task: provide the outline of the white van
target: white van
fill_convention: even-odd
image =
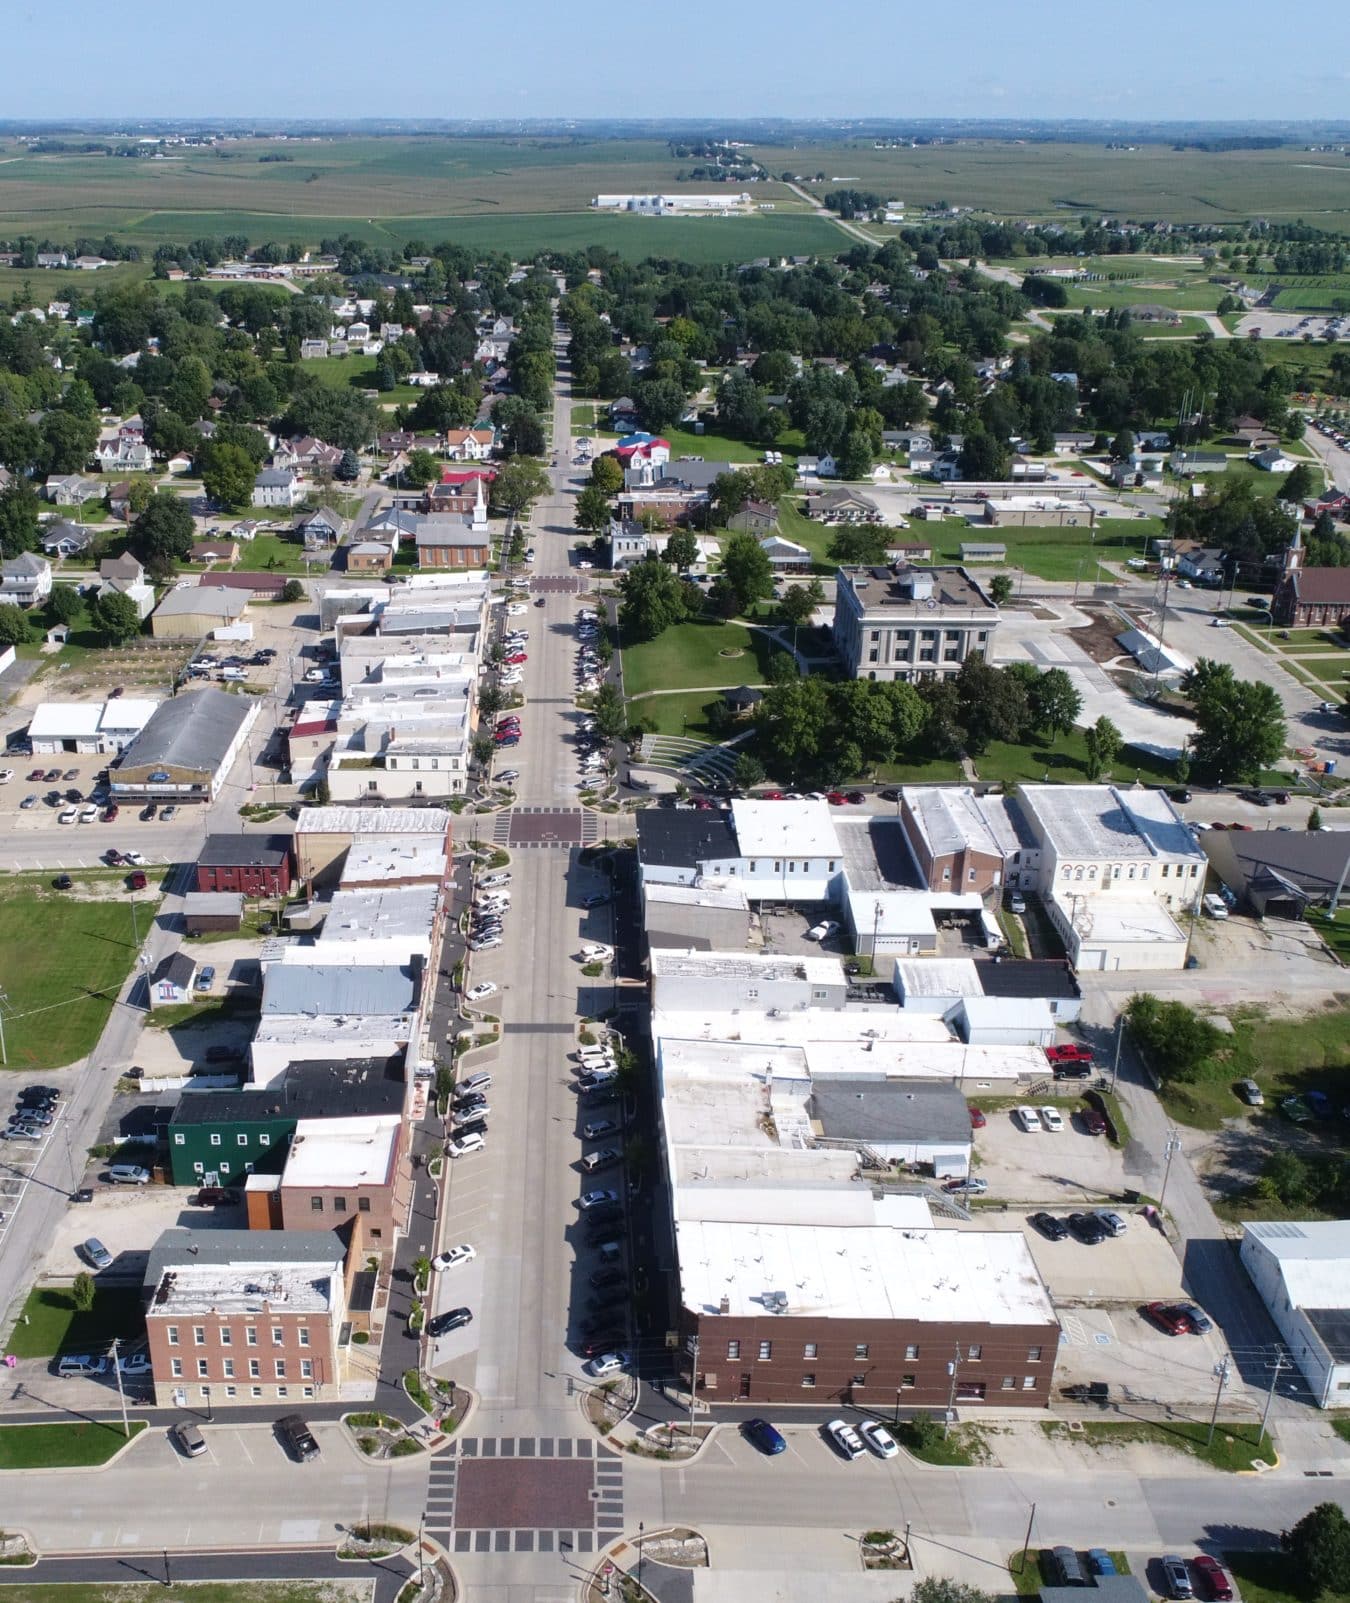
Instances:
[[[1205,914],[1213,919],[1226,919],[1229,915],[1229,909],[1223,898],[1216,894],[1206,894],[1202,900],[1202,907]]]

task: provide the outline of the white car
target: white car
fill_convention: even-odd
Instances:
[[[146,860],[143,854],[137,851],[126,851],[122,854],[124,863],[134,866],[142,865]]]
[[[94,804],[87,804],[79,810],[79,821],[83,824],[95,822],[99,816],[99,807]]]
[[[1038,1132],[1043,1128],[1037,1110],[1029,1106],[1021,1106],[1014,1109],[1013,1117],[1023,1130],[1027,1132]]]
[[[498,988],[495,983],[485,981],[475,985],[466,993],[466,999],[470,1001],[481,1001],[495,994]]]
[[[858,1427],[859,1434],[870,1449],[882,1459],[889,1459],[898,1456],[899,1450],[897,1443],[885,1426],[876,1421],[868,1421]]]
[[[510,907],[511,897],[508,892],[493,891],[476,898],[474,905],[476,910],[481,911],[495,910],[502,911]]]
[[[14,779],[14,770],[7,768],[0,769],[0,770],[0,784],[8,784]]]
[[[583,960],[606,962],[612,959],[614,955],[613,947],[598,943],[593,943],[582,946],[580,954]]]
[[[843,1419],[833,1419],[826,1426],[826,1430],[838,1450],[843,1456],[851,1461],[863,1455],[866,1450],[856,1430]]]
[[[496,872],[484,877],[480,882],[480,886],[484,888],[503,886],[511,882],[512,877],[510,872]]]
[[[523,682],[523,676],[518,672],[513,672],[502,676],[499,680],[500,685],[509,687],[517,685]]]
[[[507,616],[518,616],[525,615],[528,611],[527,605],[517,602],[509,604],[506,610]]]
[[[807,931],[805,938],[812,941],[821,941],[837,933],[841,927],[837,920],[823,920]]]
[[[73,825],[77,822],[78,814],[76,808],[72,807],[67,807],[61,811],[58,817],[58,822],[63,825]]]
[[[619,1372],[626,1366],[627,1358],[625,1354],[610,1352],[596,1357],[587,1362],[584,1367],[587,1374],[595,1378],[602,1378]]]
[[[476,1249],[468,1243],[462,1243],[451,1247],[434,1257],[431,1261],[432,1268],[439,1272],[447,1270],[460,1264],[471,1261],[476,1257]]]
[[[451,1140],[446,1143],[446,1152],[452,1158],[457,1158],[484,1150],[485,1146],[485,1139],[481,1133],[473,1133],[456,1140]]]
[[[1044,1106],[1038,1110],[1042,1128],[1047,1132],[1058,1133],[1064,1129],[1064,1120],[1059,1111],[1053,1106]]]
[[[493,950],[499,948],[502,944],[501,938],[497,936],[491,936],[483,939],[476,939],[470,938],[466,944],[470,951],[478,951]]]

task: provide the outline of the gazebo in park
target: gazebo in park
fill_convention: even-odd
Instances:
[[[723,702],[733,717],[740,719],[749,718],[763,699],[763,692],[743,685],[737,688],[724,691],[722,695]]]

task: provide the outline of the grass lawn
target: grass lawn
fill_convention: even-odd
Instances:
[[[1197,1128],[1211,1129],[1244,1111],[1231,1088],[1238,1079],[1254,1078],[1265,1093],[1266,1109],[1253,1115],[1257,1119],[1281,1121],[1277,1106],[1283,1097],[1313,1089],[1325,1090],[1336,1106],[1350,1104],[1350,1010],[1331,1005],[1297,1020],[1267,1019],[1255,1012],[1233,1015],[1235,1033],[1226,1046],[1194,1083],[1165,1086],[1161,1097],[1171,1117]],[[1326,1133],[1328,1152],[1339,1154],[1339,1129],[1314,1123],[1303,1128],[1310,1139]],[[1350,928],[1340,927],[1337,939],[1344,940]]]
[[[828,550],[837,531],[806,516],[799,501],[785,496],[778,502],[779,527],[783,537],[804,546],[812,553],[814,570],[821,573],[832,574],[837,564],[828,557]]]
[[[172,1596],[176,1603],[364,1603],[370,1596],[370,1580],[331,1579],[320,1581],[249,1581],[173,1582]],[[0,1599],[7,1592],[23,1603],[156,1603],[164,1597],[164,1586],[159,1580],[139,1583],[0,1583]]]
[[[1052,741],[1037,739],[1024,746],[998,742],[991,744],[987,751],[972,761],[981,780],[1032,782],[1041,781],[1048,777],[1051,782],[1087,783],[1085,730],[1076,728]],[[1157,783],[1176,783],[1174,765],[1138,748],[1125,746],[1113,766],[1112,775],[1117,783],[1130,783],[1136,774],[1140,779]]]
[[[1350,909],[1341,908],[1334,919],[1323,909],[1308,909],[1307,921],[1320,935],[1326,944],[1343,963],[1350,963]]]
[[[735,623],[692,621],[669,628],[655,640],[623,648],[622,657],[624,690],[630,697],[643,695],[647,691],[723,687],[763,683],[764,668],[775,648],[766,634]],[[738,651],[738,655],[723,657],[722,651]]]
[[[1162,532],[1162,520],[1150,518],[1112,519],[1099,523],[1096,529],[1018,527],[978,529],[947,520],[923,527],[923,533],[931,530],[936,560],[959,562],[961,542],[989,539],[1004,544],[1007,551],[1007,564],[972,564],[970,570],[975,577],[1004,567],[1019,568],[1030,575],[1051,581],[1118,582],[1118,575],[1099,567],[1102,561],[1122,563],[1128,558],[1146,556],[1148,540]]]
[[[0,971],[8,997],[5,1007],[5,1035],[10,1069],[21,1070],[56,1068],[85,1056],[95,1046],[135,955],[132,916],[127,899],[118,888],[107,900],[90,900],[49,890],[45,875],[40,882],[10,882],[0,900]],[[158,905],[142,901],[137,904],[138,932],[144,938]]]
[[[651,695],[629,703],[629,718],[654,721],[656,734],[714,741],[722,738],[713,728],[708,715],[720,702],[720,695],[703,691],[665,695]]]
[[[877,766],[875,778],[878,783],[888,785],[937,783],[960,780],[962,776],[961,762],[954,758],[924,758],[915,756],[904,761]]]
[[[1290,1567],[1288,1558],[1279,1551],[1237,1551],[1223,1550],[1219,1556],[1229,1571],[1244,1603],[1305,1603],[1306,1594],[1290,1587]],[[1324,1601],[1349,1597],[1350,1592],[1344,1591],[1323,1593]]]
[[[758,464],[763,461],[764,449],[718,433],[710,429],[698,433],[680,428],[662,430],[662,437],[669,441],[672,460],[687,456],[698,456],[707,461],[725,461],[735,463]],[[799,431],[789,430],[774,448],[782,451],[787,462],[794,463],[798,454],[804,447],[804,440]]]
[[[64,1423],[0,1426],[0,1470],[16,1470],[94,1466],[103,1464],[127,1442],[120,1424],[109,1422],[72,1422]],[[145,1420],[132,1420],[130,1424],[132,1440],[147,1427]]]
[[[1181,1422],[1157,1423],[1144,1421],[1102,1422],[1084,1422],[1082,1433],[1070,1433],[1063,1424],[1044,1422],[1043,1429],[1058,1445],[1077,1440],[1104,1446],[1135,1442],[1165,1447],[1197,1458],[1217,1469],[1231,1472],[1250,1471],[1256,1458],[1272,1464],[1276,1461],[1275,1443],[1267,1432],[1257,1444],[1255,1425],[1235,1425],[1220,1423],[1211,1446],[1206,1445],[1209,1428],[1207,1423]]]
[[[30,1292],[21,1315],[9,1339],[9,1350],[21,1358],[50,1357],[62,1352],[104,1351],[115,1336],[127,1340],[137,1338],[145,1332],[139,1294],[135,1288],[98,1288],[92,1309],[84,1313],[76,1309],[71,1293],[66,1288],[35,1286]]]
[[[258,534],[252,541],[240,543],[240,560],[237,566],[247,571],[280,571],[302,575],[306,572],[303,547],[299,542],[273,534]],[[309,566],[309,571],[321,574],[326,573],[328,565],[324,555],[319,555]]]
[[[574,429],[593,429],[597,426],[600,407],[597,403],[572,404],[570,418],[571,424]]]

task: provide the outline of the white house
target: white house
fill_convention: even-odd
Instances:
[[[0,562],[0,601],[24,607],[31,607],[44,602],[52,590],[52,571],[50,562],[30,552],[26,552],[13,559]]]
[[[633,520],[610,518],[608,537],[610,552],[610,568],[615,571],[623,571],[644,560],[654,548],[652,539],[640,523]]]
[[[300,479],[295,472],[288,468],[263,469],[256,475],[252,495],[252,505],[260,507],[293,507],[301,500],[303,493]]]
[[[100,442],[95,453],[101,470],[105,472],[148,472],[152,466],[152,457],[149,447],[137,437],[120,435]]]
[[[1248,461],[1257,468],[1267,472],[1282,473],[1291,471],[1296,465],[1296,459],[1290,457],[1277,447],[1271,447],[1249,455]]]
[[[1345,1338],[1350,1325],[1350,1220],[1247,1222],[1240,1249],[1241,1260],[1319,1407],[1345,1407],[1350,1401],[1350,1349]]]
[[[447,430],[445,437],[447,458],[454,461],[482,461],[489,456],[495,443],[495,432],[490,426],[485,428],[453,429]]]

